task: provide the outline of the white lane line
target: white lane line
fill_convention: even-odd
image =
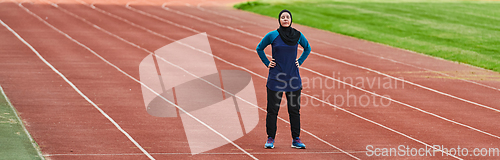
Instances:
[[[446,93],[427,87],[410,81],[395,77],[379,71],[375,70],[362,66],[354,64],[338,59],[328,56],[315,52],[311,51],[311,53],[327,59],[335,61],[351,66],[359,68],[366,70],[397,80],[419,87],[436,93],[450,97],[455,99],[475,105],[488,109],[492,110],[496,112],[500,112],[500,110],[495,108],[491,107],[475,102]],[[208,20],[189,14],[180,11],[174,10],[164,6],[162,6],[163,9],[171,12],[191,18],[204,22],[224,28],[225,28],[242,33],[248,35],[261,39],[264,37],[257,35],[228,26],[224,25]]]
[[[144,0],[136,0],[134,1],[130,1],[126,3],[126,6],[131,5],[129,4],[140,2]],[[91,5],[93,5],[92,3]],[[80,3],[81,3],[81,2],[80,1]]]
[[[402,105],[416,110],[421,112],[438,118],[467,128],[471,129],[490,136],[500,139],[500,136],[495,135],[475,128],[471,126],[454,121],[449,119],[430,112],[421,109],[405,103],[386,97],[364,89],[359,87],[331,77],[329,77],[313,70],[305,67],[301,67],[301,68],[324,77],[352,87],[362,91],[376,96]],[[140,14],[141,13],[167,23],[182,27],[183,28],[187,29],[196,33],[200,32],[194,29],[184,26],[175,23],[145,12],[138,10]],[[213,38],[224,42],[241,48],[251,52],[253,53],[255,51],[241,45],[230,42],[220,38],[214,36],[208,35],[208,36]],[[137,10],[129,6],[128,8],[134,11]],[[270,55],[266,55],[266,56],[271,57]],[[266,78],[262,76],[261,76],[261,78]],[[332,104],[327,103],[330,105]]]
[[[147,31],[148,32],[169,40],[179,43],[199,52],[219,58],[215,56],[205,51],[201,50],[187,44],[175,41],[174,39],[167,37],[138,25],[118,16],[114,15],[110,13],[100,9],[94,6],[88,6],[90,7],[100,12],[101,12],[118,19],[130,24],[131,25],[142,29]],[[261,108],[255,104],[251,103],[244,99],[229,92],[202,78],[197,76],[182,68],[166,60],[162,57],[156,56],[158,55],[152,54],[154,55],[158,58],[168,63],[169,64],[182,70],[190,75],[202,80],[218,89],[223,91],[257,108],[267,113],[266,109]],[[355,159],[360,159],[331,144],[315,135],[310,132],[303,129],[300,130],[308,134],[322,142],[346,154]],[[143,48],[137,45],[133,45],[149,53],[153,53]],[[277,118],[289,124],[289,122],[284,119],[280,117]],[[59,9],[63,10],[64,11],[65,9],[59,7]],[[93,25],[92,23],[88,22],[89,25]],[[84,1],[83,4],[87,4]],[[70,12],[66,10],[65,12]],[[82,3],[82,1],[79,2]],[[108,33],[111,34],[113,33]],[[260,77],[263,78],[265,77]]]
[[[181,111],[192,118],[212,131],[230,143],[237,148],[242,151],[249,156],[254,159],[258,159],[257,158],[250,154],[245,150],[217,131],[185,110],[174,103],[168,100],[143,83],[128,74],[113,64],[108,61],[91,49],[85,45],[81,43],[67,34],[58,29],[50,24],[44,21],[40,17],[33,13],[33,15],[42,20],[44,23],[60,33],[64,35],[71,40],[89,51],[122,73],[138,83],[139,83],[155,94],[159,97],[160,97],[165,101],[173,105]],[[145,51],[152,55],[156,56],[154,53],[147,50],[118,36],[111,33],[103,29],[96,25],[89,22],[83,18],[68,11],[59,7],[56,3],[51,3],[51,5],[76,18],[88,24],[93,27],[102,31],[112,36],[125,42],[126,43]],[[28,11],[32,14],[32,12],[26,9]],[[21,3],[20,6],[22,6]],[[143,151],[142,147],[141,148]]]
[[[18,39],[19,39],[29,47],[39,58],[55,72],[62,78],[78,93],[86,100],[91,104],[105,117],[119,130],[147,156],[151,159],[154,160],[154,158],[137,142],[123,129],[122,129],[118,123],[117,123],[99,107],[82,92],[70,81],[60,72],[41,56],[38,51],[37,51],[27,42],[21,37],[13,30],[9,28],[9,30],[15,34]],[[41,18],[23,6],[22,7],[22,3],[19,3],[19,6],[33,16],[47,25],[54,29],[56,29],[56,28],[49,24]],[[64,35],[68,37],[69,38],[70,37],[66,34],[62,33]],[[55,30],[58,31],[60,30]]]
[[[6,28],[10,31],[21,41],[33,51],[40,59],[56,73],[63,79],[78,93],[86,100],[91,104],[118,129],[121,132],[132,142],[147,156],[152,160],[154,160],[154,159],[147,151],[143,149],[141,145],[137,142],[123,129],[108,115],[99,107],[82,92],[70,81],[60,72],[53,66],[40,55],[38,51],[27,42],[19,35],[2,21],[0,21]],[[44,22],[41,18],[35,15],[31,12],[22,6],[22,3],[19,3],[19,6],[27,11],[41,21]]]
[[[303,93],[303,94],[321,102],[329,105],[345,112],[355,116],[364,120],[372,123],[384,128],[401,135],[413,140],[417,142],[438,150],[438,149],[434,148],[434,147],[414,138],[395,130],[378,123],[363,117],[339,107],[319,99],[310,95]],[[217,56],[213,55],[216,58],[222,61],[235,67],[240,68],[246,71],[264,79],[266,79],[267,78],[263,76],[249,70],[243,67],[236,65],[221,58]],[[325,143],[331,145],[329,146],[334,146],[329,143],[323,140],[311,133],[302,129],[302,131],[311,135]],[[155,16],[145,12],[141,12],[143,13],[150,16],[155,17],[157,16]],[[159,18],[163,20],[160,20],[166,22],[171,22],[170,21]],[[439,150],[440,151],[446,154],[450,155],[451,154]],[[193,29],[190,30],[194,30],[196,33],[200,32]],[[132,7],[128,6],[129,9],[133,9]],[[152,31],[147,31],[150,32],[154,32]],[[157,35],[159,34],[154,34]],[[457,158],[459,157],[454,157]]]
[[[258,155],[280,155],[284,154],[289,155],[296,155],[294,154],[306,155],[313,154],[311,155],[317,154],[343,154],[342,152],[338,152],[334,151],[330,152],[307,152],[301,151],[303,152],[250,152],[251,154]],[[107,154],[95,154],[90,153],[86,154],[49,154],[43,155],[48,157],[63,156],[129,156],[140,155],[142,154],[134,153],[127,153]],[[244,155],[244,153],[236,152],[218,152],[214,153],[198,153],[201,155]],[[149,153],[152,155],[191,155],[191,153]],[[365,153],[368,151],[349,151],[349,153],[357,154],[358,153]]]
[[[488,85],[473,81],[465,79],[459,78],[460,77],[450,75],[442,72],[429,69],[421,67],[407,63],[402,62],[392,59],[387,58],[382,56],[378,56],[367,52],[352,48],[335,44],[311,38],[311,40],[333,46],[353,51],[354,53],[358,53],[377,58],[390,61],[396,63],[412,67],[423,70],[428,71],[448,77],[450,77],[463,81],[470,83],[471,83],[484,87],[498,91],[500,91],[500,89]],[[202,4],[198,4],[196,9],[210,13],[229,18],[245,23],[251,24],[260,27],[265,28],[276,29],[272,27],[271,27],[258,23],[242,20],[244,19],[233,16],[202,8]],[[373,42],[370,43],[375,43],[381,45],[387,46],[388,47],[405,51],[410,52],[421,55],[423,54],[412,51],[399,48],[397,48],[384,44]],[[210,1],[212,3],[216,3],[211,1]],[[426,56],[428,55],[424,55],[422,56]]]
[[[14,107],[9,99],[1,86],[0,85],[0,90],[1,94],[5,97],[5,99],[7,102],[12,111],[14,112],[15,116],[23,129],[23,130],[27,136],[29,138],[30,142],[34,148],[37,152],[38,156],[39,157],[43,160],[45,160],[45,159],[41,152],[41,149],[36,143],[29,132],[27,130],[25,126],[19,116],[16,109]],[[11,27],[8,27],[0,18],[0,23],[4,26],[9,29]]]

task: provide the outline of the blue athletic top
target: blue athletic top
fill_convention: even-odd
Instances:
[[[262,61],[267,67],[270,63],[269,59],[265,55],[264,49],[270,44],[272,45],[272,56],[275,60],[276,66],[269,69],[269,73],[266,86],[270,89],[274,91],[283,91],[287,92],[296,91],[302,88],[302,84],[298,68],[295,63],[297,55],[298,43],[302,46],[304,50],[298,60],[300,66],[308,56],[311,50],[310,45],[302,33],[297,45],[296,43],[293,47],[284,43],[279,35],[279,31],[275,30],[268,33],[261,41],[258,45],[256,49],[259,56]]]

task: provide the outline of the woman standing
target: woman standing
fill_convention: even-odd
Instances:
[[[286,10],[282,10],[279,14],[279,21],[280,27],[276,30],[270,32],[261,40],[256,49],[259,56],[262,61],[269,69],[269,74],[267,80],[267,108],[266,127],[268,138],[264,148],[274,148],[274,143],[277,127],[277,117],[283,93],[284,91],[287,99],[287,105],[291,127],[292,141],[292,147],[295,148],[305,149],[305,145],[300,141],[300,97],[302,85],[298,67],[302,64],[310,53],[311,49],[307,40],[299,31],[291,27],[292,21],[292,16],[290,11]],[[264,50],[270,43],[272,47],[272,61],[269,61],[265,54]],[[304,50],[298,60],[297,55],[298,43],[302,46]]]

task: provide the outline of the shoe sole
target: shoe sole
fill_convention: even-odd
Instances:
[[[269,147],[266,146],[263,148],[268,149],[273,149],[274,147],[275,146]]]
[[[305,149],[305,147],[300,147],[292,145],[291,147],[293,148],[300,149]]]

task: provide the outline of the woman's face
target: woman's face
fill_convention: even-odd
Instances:
[[[289,13],[287,12],[283,12],[280,17],[280,23],[282,27],[289,27],[291,23],[291,18]]]

